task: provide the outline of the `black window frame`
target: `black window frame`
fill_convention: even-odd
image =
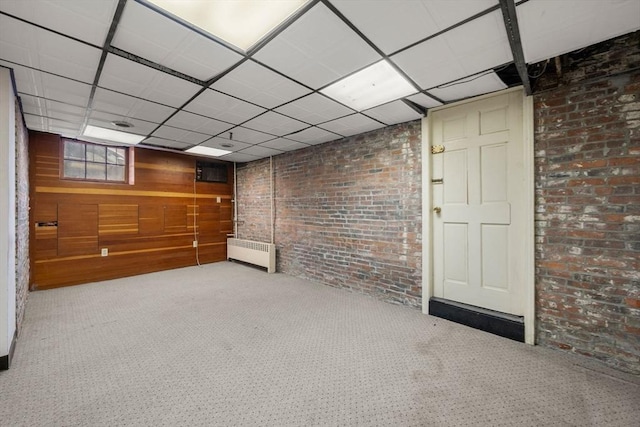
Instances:
[[[70,139],[63,139],[61,144],[60,165],[60,179],[85,182],[98,182],[114,184],[127,184],[130,160],[130,147],[98,144],[85,141]],[[83,163],[83,177],[78,173],[74,174],[68,173],[67,165],[75,162],[76,166]],[[109,167],[122,170],[122,179],[109,179]],[[95,171],[99,171],[100,166],[104,166],[104,178],[88,174],[90,166],[94,166]],[[72,149],[67,147],[75,147],[76,154],[71,153]],[[82,146],[82,150],[77,150],[78,146]]]

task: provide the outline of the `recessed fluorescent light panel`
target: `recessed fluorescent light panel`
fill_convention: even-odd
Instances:
[[[218,157],[227,154],[231,153],[231,151],[224,150],[208,147],[200,146],[196,146],[184,151],[188,153],[202,155],[212,157]]]
[[[175,16],[245,51],[251,47],[281,24],[307,2],[306,0],[152,0],[146,0]]]
[[[87,125],[83,134],[84,136],[93,138],[108,142],[113,142],[134,145],[139,143],[147,137],[125,132],[110,129]]]
[[[322,93],[358,111],[362,111],[417,92],[417,90],[384,59],[321,90]]]

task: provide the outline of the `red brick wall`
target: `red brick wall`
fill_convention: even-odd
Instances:
[[[640,48],[640,37],[638,33],[595,47],[579,55],[562,57],[560,72],[554,67],[540,83],[548,88],[535,96],[536,204],[536,291],[538,343],[597,358],[623,370],[640,373]]]
[[[420,120],[273,157],[275,198],[275,241],[278,252],[278,271],[336,286],[370,294],[387,301],[419,307],[421,302],[421,187]],[[239,237],[266,241],[270,240],[269,158],[238,167]]]
[[[271,236],[270,222],[271,214],[270,179],[270,160],[268,158],[237,166],[237,185],[238,191],[236,196],[237,202],[238,238],[242,239],[253,240],[264,242],[270,242]]]
[[[622,370],[640,373],[640,80],[640,33],[634,33],[550,61],[535,87],[536,213],[536,290],[537,340],[539,344],[594,357]],[[420,305],[421,246],[420,125],[414,122],[274,157],[276,200],[276,242],[279,253],[279,271],[362,292],[416,307]],[[269,202],[268,175],[269,159],[240,166],[238,177],[241,237],[268,241],[270,234],[268,223]],[[541,71],[532,67],[533,75]]]

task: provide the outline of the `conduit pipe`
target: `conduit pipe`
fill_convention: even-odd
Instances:
[[[270,243],[274,245],[274,189],[273,162],[273,156],[270,156],[270,190],[271,212],[270,220],[271,234],[271,238]]]
[[[234,177],[233,198],[233,202],[234,210],[233,217],[234,229],[234,233],[233,231],[234,238],[238,238],[238,209],[237,204],[238,206],[237,199],[237,177],[236,162],[234,162]]]

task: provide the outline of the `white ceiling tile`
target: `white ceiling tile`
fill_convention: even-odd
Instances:
[[[71,114],[75,116],[79,116],[84,117],[86,110],[84,107],[77,106],[55,101],[50,100],[46,100],[46,106],[49,111],[57,111],[63,113]]]
[[[26,94],[84,108],[87,106],[91,90],[91,85],[60,77],[47,73],[35,70],[22,66],[12,65],[14,72],[17,90],[22,95]],[[0,63],[10,65],[1,60]]]
[[[309,126],[306,124],[301,122],[271,111],[268,112],[245,123],[243,126],[271,134],[277,136],[283,136],[300,130]]]
[[[126,130],[137,134],[146,135],[150,134],[158,125],[157,123],[136,119],[131,117],[98,111],[94,109],[90,114],[88,123],[92,125],[104,128],[118,130],[123,130],[115,125],[111,122],[118,121],[124,121],[131,124],[133,126]]]
[[[550,58],[640,29],[640,0],[596,1],[574,0],[553,1],[545,0],[537,0],[524,3],[516,8],[524,53],[526,63],[533,63]]]
[[[24,115],[26,125],[30,130],[47,131],[49,126],[48,124],[49,120],[47,117],[39,115],[34,115],[26,113]]]
[[[413,95],[406,98],[407,99],[425,108],[431,108],[436,107],[442,105],[442,103],[433,99],[425,94],[421,93],[419,94]]]
[[[40,76],[42,72],[8,62],[0,59],[0,66],[2,66],[13,70],[16,87],[18,92],[23,94],[25,93],[39,97],[44,97],[44,88]],[[90,86],[86,86],[90,89]]]
[[[203,146],[220,149],[231,151],[237,151],[252,146],[253,144],[246,143],[235,140],[230,140],[226,138],[219,137],[215,137],[206,141],[201,144]]]
[[[243,163],[252,161],[257,160],[261,158],[261,156],[252,155],[240,152],[234,153],[229,154],[219,157],[220,160],[230,161],[232,162]]]
[[[319,3],[255,54],[254,58],[304,84],[316,89],[337,80],[346,75],[381,59],[379,55],[351,29],[328,9],[324,4]]]
[[[452,8],[451,0],[378,1],[364,0],[332,0],[333,4],[366,36],[384,52],[389,54],[447,28],[474,15],[498,4],[498,0],[457,0]]]
[[[311,144],[316,144],[341,139],[343,135],[339,135],[317,127],[311,127],[298,132],[287,135],[287,138],[293,140],[304,143]]]
[[[124,93],[174,107],[180,107],[194,95],[201,87],[195,84],[115,55],[109,54],[105,62],[98,85],[101,87]]]
[[[46,121],[47,119],[41,116],[27,115],[26,113],[24,116],[26,125],[28,129],[33,130],[42,131],[46,131],[47,129]]]
[[[487,70],[512,61],[512,56],[509,42],[507,37],[501,12],[498,10],[470,22],[391,57],[394,62],[425,90],[478,72]]]
[[[339,81],[321,90],[322,93],[358,111],[362,111],[418,92],[415,87],[387,60],[382,60]]]
[[[163,125],[154,132],[151,136],[175,141],[180,142],[186,144],[194,145],[199,144],[204,141],[211,137],[208,135],[199,133],[173,127],[165,125]]]
[[[72,123],[79,126],[84,122],[85,109],[83,108],[35,97],[28,95],[21,95],[20,97],[22,102],[23,110],[25,114],[39,115]]]
[[[101,47],[104,43],[119,0],[102,0],[98,1],[72,0],[57,1],[51,0],[40,0],[35,7],[34,1],[16,0],[1,0],[1,7],[3,11],[59,32],[88,42]]]
[[[462,79],[449,85],[429,91],[435,96],[447,102],[466,98],[505,89],[508,86],[493,72],[488,72]]]
[[[29,95],[22,94],[20,97],[23,110],[24,113],[47,116],[46,111],[47,113],[46,101],[45,99]]]
[[[48,99],[79,106],[86,107],[88,104],[91,91],[91,86],[86,84],[44,73],[40,73],[39,77],[42,81],[43,93],[44,97]]]
[[[98,88],[95,93],[94,98],[93,109],[99,111],[115,114],[128,118],[135,118],[156,123],[161,123],[167,119],[176,109],[115,92],[105,89]]]
[[[239,124],[265,111],[265,109],[221,93],[213,90],[208,89],[201,94],[186,106],[185,110],[191,112],[235,124]]]
[[[194,131],[211,135],[216,135],[227,130],[231,129],[234,125],[207,117],[187,112],[188,111],[179,111],[167,121],[166,124],[171,126]]]
[[[349,108],[318,93],[314,93],[275,109],[276,111],[309,124],[316,124],[332,120],[344,116],[352,114],[354,111]]]
[[[80,116],[62,112],[58,111],[49,111],[48,116],[56,120],[60,120],[73,125],[74,128],[81,129],[84,123],[84,115]]]
[[[182,149],[189,148],[195,144],[186,143],[155,137],[150,137],[146,139],[140,144],[146,145],[150,145],[168,148],[177,149]]]
[[[272,156],[280,154],[284,151],[262,146],[257,145],[245,149],[239,152],[239,153],[252,155],[262,157]]]
[[[344,117],[336,120],[319,125],[319,127],[344,136],[350,136],[366,132],[384,127],[385,125],[365,116],[361,114],[352,114],[354,115]],[[290,136],[292,139],[294,136]]]
[[[396,124],[414,120],[421,119],[423,116],[410,107],[401,100],[397,100],[389,103],[372,108],[363,112],[365,114],[388,125]]]
[[[127,51],[201,80],[208,80],[226,69],[243,58],[241,55],[225,47],[162,15],[139,3],[128,0],[113,41],[113,45]]]
[[[81,124],[76,123],[67,121],[48,118],[48,131],[52,133],[57,133],[62,135],[66,137],[75,138],[79,137],[80,135]]]
[[[30,67],[88,83],[93,82],[98,64],[101,56],[101,50],[19,21],[4,15],[0,15],[0,54],[2,59]]]
[[[284,151],[291,151],[299,149],[308,147],[310,145],[299,142],[284,138],[277,138],[263,143],[259,145],[261,146],[276,149]]]
[[[272,108],[302,96],[309,93],[310,90],[252,61],[246,61],[212,85],[212,88],[233,96],[244,99],[267,108]]]

